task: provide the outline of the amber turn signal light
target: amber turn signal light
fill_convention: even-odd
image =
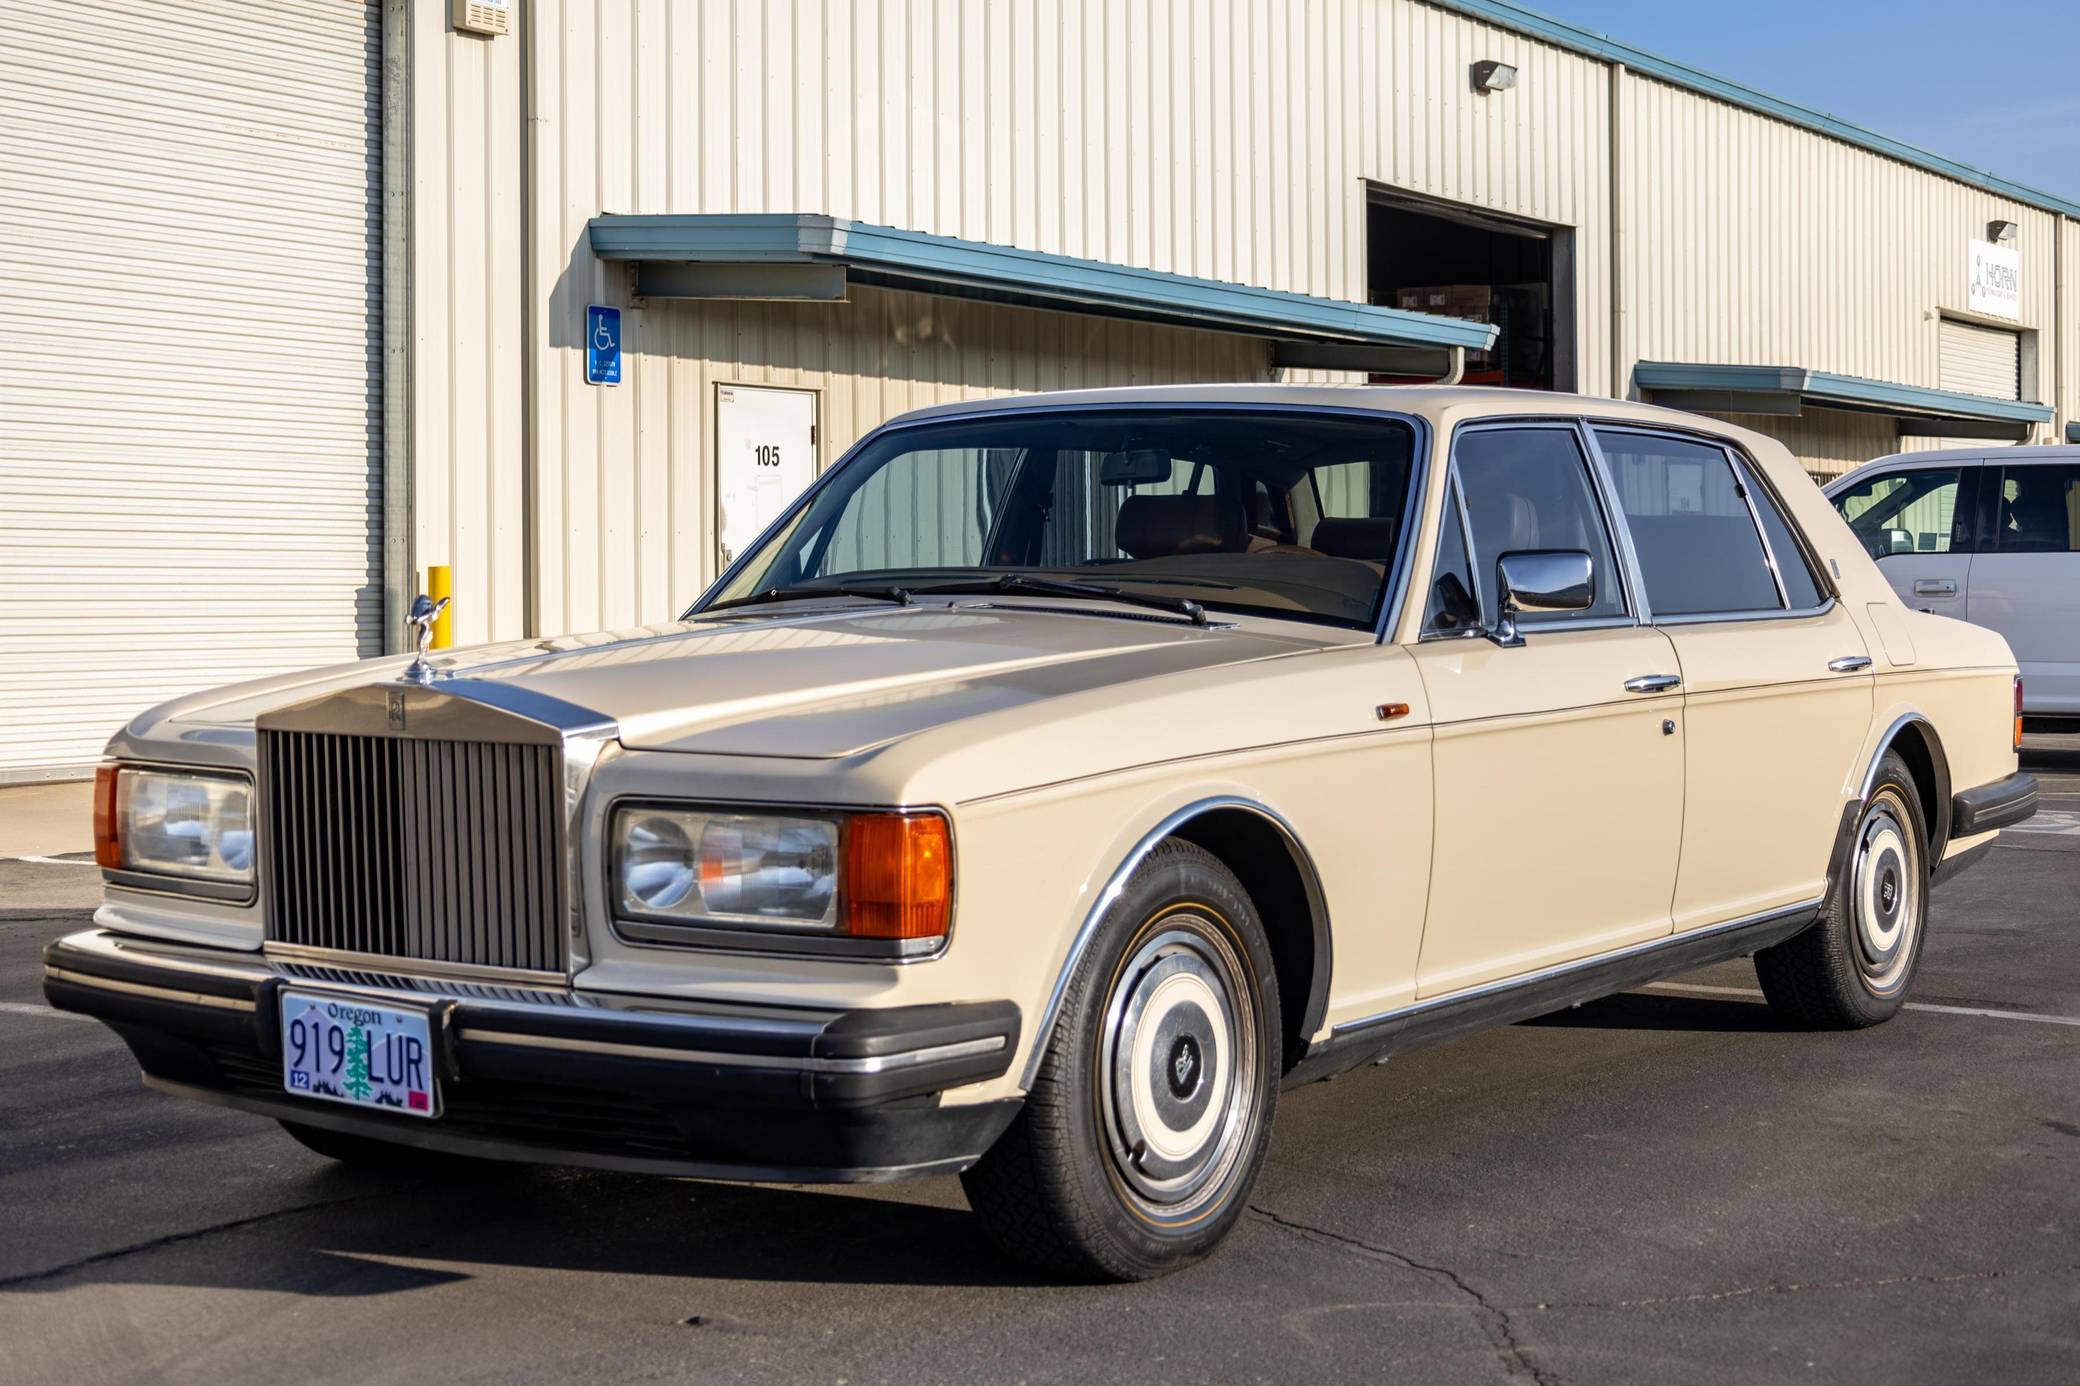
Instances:
[[[947,821],[937,814],[856,814],[845,821],[841,906],[844,932],[854,937],[893,940],[931,939],[948,933],[952,890],[951,845]]]
[[[100,765],[96,770],[93,796],[93,825],[96,863],[103,868],[120,869],[123,864],[120,839],[116,821],[116,791],[120,767],[113,765]]]
[[[2019,752],[2022,746],[2023,734],[2023,678],[2018,674],[2014,680],[2014,702],[2013,749]]]

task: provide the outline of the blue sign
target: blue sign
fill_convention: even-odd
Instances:
[[[597,385],[618,385],[621,380],[622,354],[621,311],[617,308],[589,304],[586,315],[586,383]]]

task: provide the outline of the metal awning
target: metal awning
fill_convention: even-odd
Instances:
[[[1488,324],[872,225],[819,214],[601,215],[589,223],[590,245],[597,258],[634,266],[633,292],[643,298],[842,301],[854,283],[1270,338],[1279,364],[1332,366],[1339,369],[1444,373],[1456,351],[1491,347],[1499,329]]]
[[[1634,379],[1641,392],[1654,402],[1694,411],[1798,415],[1810,407],[1873,414],[1896,419],[1901,433],[2025,441],[2054,416],[2053,406],[1901,384],[1792,367],[1643,362],[1634,367]]]

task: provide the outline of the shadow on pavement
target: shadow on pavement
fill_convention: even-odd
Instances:
[[[1737,1001],[1633,992],[1609,997],[1522,1023],[1537,1027],[1620,1030],[1641,1030],[1707,1033],[1744,1033],[1779,1032],[1788,1028],[1760,1001]]]
[[[278,1209],[213,1227],[180,1233],[0,1283],[0,1295],[62,1290],[83,1282],[271,1291],[326,1299],[381,1296],[470,1279],[480,1272],[508,1268],[809,1284],[1001,1286],[1047,1284],[997,1256],[966,1209],[918,1203],[868,1190],[719,1184],[570,1169],[532,1169],[464,1182],[404,1179],[324,1166],[281,1180]]]

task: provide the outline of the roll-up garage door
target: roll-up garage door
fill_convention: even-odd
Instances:
[[[91,766],[114,728],[149,704],[206,686],[376,653],[381,640],[380,225],[380,7],[365,0],[310,0],[288,7],[233,0],[0,0],[0,473],[0,781],[52,777]]]
[[[1943,389],[2009,400],[2020,399],[2020,337],[2016,332],[1944,318],[1940,322],[1940,381]]]

